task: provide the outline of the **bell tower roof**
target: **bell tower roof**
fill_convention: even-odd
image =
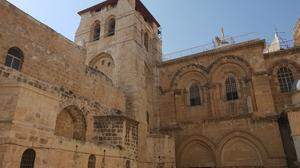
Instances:
[[[160,27],[160,25],[159,23],[146,7],[144,5],[140,0],[135,0],[135,10],[139,12],[144,18],[147,22],[156,24],[157,27]],[[107,0],[103,2],[88,8],[78,12],[79,15],[81,15],[85,13],[95,11],[99,11],[103,8],[110,5],[114,6],[117,5],[117,4],[119,0]]]
[[[103,2],[88,8],[78,12],[79,15],[81,15],[88,12],[94,11],[101,10],[101,8],[103,8],[109,5],[117,5],[118,1],[119,0],[107,0]]]

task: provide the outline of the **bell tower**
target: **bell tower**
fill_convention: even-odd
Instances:
[[[160,34],[160,25],[157,21],[139,0],[108,0],[77,13],[81,16],[81,21],[78,29],[76,33],[75,42],[80,45],[85,47],[87,50],[86,64],[100,71],[113,81],[113,84],[124,92],[126,97],[126,110],[125,115],[139,122],[139,151],[145,151],[146,145],[145,143],[151,127],[157,127],[158,121],[153,119],[159,111],[155,105],[158,98],[158,71],[157,66],[161,61],[162,54]],[[140,152],[138,160],[145,160],[145,156]]]

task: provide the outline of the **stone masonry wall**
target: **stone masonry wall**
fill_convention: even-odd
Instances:
[[[18,9],[6,1],[1,1],[0,4],[0,77],[0,123],[1,127],[0,132],[0,156],[5,156],[0,159],[0,167],[7,168],[19,167],[20,161],[22,154],[27,148],[33,148],[36,152],[36,163],[35,167],[86,167],[89,155],[93,153],[97,157],[96,167],[125,167],[128,154],[116,147],[106,144],[95,144],[91,142],[94,136],[93,127],[93,116],[102,115],[110,115],[112,108],[122,112],[125,112],[125,98],[123,93],[115,87],[111,80],[101,72],[95,71],[85,65],[86,54],[86,50],[78,46]],[[86,141],[81,141],[55,135],[56,120],[62,110],[71,105],[77,106],[82,114],[86,129],[85,137]],[[12,47],[17,47],[21,49],[24,54],[24,61],[21,72],[14,70],[3,65],[8,51]],[[132,163],[132,167],[135,167],[135,163]]]
[[[176,153],[176,166],[180,168],[187,167],[198,167],[263,166],[267,167],[278,166],[286,167],[285,154],[283,148],[278,125],[276,121],[277,115],[274,104],[271,83],[268,73],[268,64],[265,60],[263,53],[264,45],[264,41],[258,40],[255,40],[246,42],[222,47],[209,51],[161,63],[160,69],[160,130],[175,137]],[[239,100],[229,101],[226,100],[226,90],[224,86],[226,77],[231,74],[235,75],[237,82],[237,91],[239,96]],[[198,106],[190,106],[189,102],[188,91],[189,87],[193,82],[197,82],[200,87],[202,104]]]
[[[279,82],[277,78],[277,72],[279,67],[285,66],[292,70],[294,80],[300,79],[300,48],[298,47],[294,47],[296,48],[293,48],[282,51],[275,52],[263,55],[266,61],[266,63],[267,71],[270,77],[272,92],[273,98],[275,103],[276,111],[280,114],[286,106],[292,103],[292,92],[283,93],[280,91]]]
[[[134,4],[139,1],[118,0],[118,4],[113,8],[109,9],[104,9],[98,12],[92,11],[80,14],[81,18],[81,22],[77,30],[75,40],[79,45],[83,40],[87,49],[87,54],[86,65],[93,59],[102,55],[109,55],[114,62],[114,68],[112,78],[113,83],[124,92],[126,99],[126,115],[139,122],[138,135],[138,157],[139,167],[145,167],[146,163],[144,163],[147,157],[147,152],[149,149],[146,142],[152,125],[158,125],[158,120],[153,116],[158,116],[158,106],[154,105],[158,102],[158,72],[157,65],[161,59],[161,41],[158,36],[158,29],[156,25],[148,23],[136,9]],[[92,41],[90,37],[92,33],[92,26],[96,21],[99,21],[101,27],[100,40],[96,41]],[[115,33],[112,37],[106,35],[107,20],[113,16],[116,20],[116,26]],[[144,45],[143,36],[146,31],[149,35],[149,44],[148,51]]]
[[[94,126],[95,134],[94,141],[99,144],[109,144],[118,147],[122,149],[126,148],[125,149],[132,152],[132,156],[128,155],[128,157],[132,157],[136,159],[138,150],[137,148],[138,142],[138,123],[132,120],[125,117],[119,116],[107,116],[103,117],[99,116],[96,116],[94,120]]]
[[[28,148],[32,148],[37,152],[36,159],[36,167],[76,167],[80,168],[86,165],[90,154],[95,154],[98,160],[96,165],[100,165],[104,164],[113,167],[123,167],[125,163],[128,153],[124,153],[117,147],[106,144],[93,144],[91,139],[94,135],[93,130],[89,124],[94,122],[89,120],[93,115],[93,111],[88,102],[85,102],[84,108],[79,106],[82,110],[87,109],[83,112],[87,121],[87,137],[86,141],[80,141],[54,135],[55,123],[57,116],[60,112],[60,103],[59,98],[65,94],[65,92],[57,91],[49,92],[49,88],[41,82],[35,83],[32,79],[23,77],[13,78],[4,78],[0,76],[0,98],[8,98],[10,95],[18,97],[14,99],[10,99],[11,104],[4,101],[0,102],[0,106],[9,107],[9,108],[2,109],[1,114],[8,114],[14,117],[12,118],[3,117],[0,119],[2,127],[8,129],[0,133],[1,151],[0,155],[5,154],[1,164],[3,168],[10,168],[19,167],[21,155]],[[7,73],[10,77],[16,75],[1,71],[1,75],[6,75]],[[14,109],[13,111],[9,111],[9,109]],[[24,82],[25,78],[28,83]]]
[[[1,1],[0,24],[1,22],[0,32],[1,36],[0,45],[0,63],[3,65],[8,49],[12,47],[18,47],[24,52],[24,61],[21,72],[39,80],[60,86],[77,94],[94,99],[103,103],[118,109],[124,111],[124,98],[121,91],[114,88],[109,80],[105,77],[90,75],[85,64],[86,55],[86,51],[64,37],[54,31],[50,28],[44,25],[5,1]]]

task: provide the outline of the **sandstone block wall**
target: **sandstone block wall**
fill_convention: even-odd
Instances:
[[[123,167],[129,155],[127,152],[120,150],[117,146],[106,144],[91,144],[93,135],[94,137],[93,129],[87,124],[88,129],[86,141],[82,141],[74,140],[69,137],[66,138],[55,135],[55,127],[57,116],[60,111],[60,107],[59,96],[53,93],[48,93],[33,86],[12,80],[5,80],[1,77],[0,90],[0,98],[3,95],[16,95],[17,99],[11,100],[14,111],[9,113],[14,117],[10,120],[6,120],[1,117],[1,122],[7,130],[3,131],[0,138],[1,144],[1,154],[3,157],[2,167],[19,167],[21,155],[26,149],[31,148],[35,150],[36,154],[36,167],[77,167],[79,168],[87,166],[88,157],[92,154],[96,155],[98,161],[97,165],[105,164],[111,167]],[[7,106],[7,102],[1,102],[1,106]],[[92,114],[88,113],[86,119]],[[92,133],[92,136],[87,136]]]
[[[282,112],[286,105],[292,104],[292,92],[283,93],[280,91],[279,82],[277,76],[277,72],[280,67],[287,67],[292,71],[294,80],[300,79],[300,50],[299,46],[294,48],[288,49],[283,51],[273,52],[275,53],[264,54],[265,62],[266,62],[267,72],[269,75],[272,92],[274,103],[275,101],[275,106],[276,110],[278,113]]]
[[[148,19],[143,17],[137,6],[138,1],[119,0],[113,8],[108,9],[105,5],[100,12],[92,10],[80,14],[81,18],[81,22],[76,33],[75,41],[80,44],[84,41],[87,51],[87,55],[86,64],[90,64],[96,58],[103,58],[104,55],[108,55],[114,63],[114,67],[112,71],[112,82],[124,92],[126,100],[126,115],[139,122],[138,129],[138,157],[139,167],[145,167],[147,164],[145,160],[147,159],[147,151],[150,150],[146,143],[151,129],[160,122],[153,116],[158,116],[158,106],[154,105],[158,102],[158,72],[157,65],[161,58],[161,41],[158,36],[158,29],[157,25],[148,22]],[[101,29],[100,35],[100,39],[96,41],[91,41],[91,34],[93,34],[93,24],[99,20]],[[115,34],[112,36],[107,36],[107,21],[111,18],[115,18],[116,22]],[[149,34],[148,49],[145,45],[144,32]],[[154,160],[146,160],[151,163]]]
[[[71,91],[76,94],[96,100],[105,104],[109,107],[113,107],[122,111],[126,111],[124,109],[125,102],[122,92],[112,86],[111,82],[100,75],[91,75],[87,70],[88,68],[85,64],[86,54],[86,50],[80,47],[54,31],[50,28],[44,25],[5,1],[1,1],[0,5],[2,9],[0,13],[1,18],[0,20],[1,26],[0,30],[1,38],[6,40],[1,40],[0,45],[0,63],[3,65],[9,48],[14,47],[20,48],[24,54],[24,61],[21,72],[27,75],[42,81],[50,83]]]
[[[157,75],[156,62],[161,56],[161,39],[152,37],[148,53],[143,45],[140,29],[147,29],[151,32],[150,26],[146,25],[140,14],[136,13],[123,20],[117,21],[117,26],[127,26],[122,33],[118,32],[112,37],[97,43],[85,45],[86,49],[75,44],[5,1],[1,1],[0,25],[0,73],[1,85],[0,89],[1,109],[1,141],[1,167],[19,167],[21,156],[26,149],[31,148],[36,151],[36,158],[35,167],[83,167],[87,165],[88,157],[93,153],[96,157],[96,167],[124,167],[129,160],[131,167],[143,166],[147,151],[153,148],[148,148],[146,144],[152,123],[158,123],[152,117],[155,110],[154,101],[157,94],[153,89],[158,80]],[[12,47],[17,47],[24,53],[24,61],[20,72],[3,66],[8,50]],[[105,17],[116,13],[118,17],[134,8],[134,3],[121,0],[119,8],[111,8]],[[112,128],[107,130],[101,129],[100,137],[106,141],[94,142],[98,134],[95,125],[97,118],[106,118],[102,125],[112,124]],[[125,114],[138,120],[128,119],[120,124],[114,115],[121,117]],[[108,69],[102,69],[98,67],[102,60],[111,65]],[[157,162],[151,155],[150,164]],[[83,42],[81,37],[76,37],[76,42]],[[117,131],[122,124],[122,135]],[[161,164],[168,162],[166,158],[160,161]],[[128,23],[136,23],[132,28]],[[124,147],[118,146],[119,140]],[[166,151],[169,146],[166,144],[164,148]],[[138,121],[142,122],[137,129]],[[63,121],[69,121],[67,126]],[[175,142],[170,139],[167,143]],[[90,29],[88,24],[84,28]],[[168,153],[161,153],[160,157],[164,155]],[[100,63],[93,64],[95,60]],[[136,156],[138,156],[138,166]]]
[[[198,167],[231,166],[263,166],[267,167],[278,166],[286,167],[286,162],[279,126],[276,119],[281,112],[283,107],[291,103],[291,97],[292,93],[281,93],[277,80],[277,68],[285,64],[293,70],[294,79],[298,78],[299,72],[299,49],[297,48],[267,54],[263,54],[264,41],[250,41],[230,46],[221,47],[221,48],[198,54],[164,62],[160,66],[160,88],[161,92],[160,101],[160,129],[171,135],[174,135],[176,140],[176,157],[177,167]],[[228,74],[233,74],[237,77],[238,83],[237,83],[239,99],[227,103],[224,86],[224,82]],[[190,106],[189,101],[189,89],[190,83],[196,81],[200,83],[202,104],[199,106]],[[239,148],[234,148],[234,146],[239,146]]]
[[[35,20],[12,5],[5,1],[1,1],[0,24],[0,64],[0,83],[1,114],[0,118],[1,130],[0,136],[1,146],[1,167],[19,167],[22,154],[26,149],[31,148],[36,151],[36,167],[86,167],[89,155],[94,154],[97,160],[96,166],[99,167],[103,165],[110,167],[124,167],[130,156],[127,152],[121,150],[115,146],[107,144],[96,144],[92,143],[92,139],[95,135],[93,131],[93,116],[99,116],[110,115],[113,109],[120,111],[121,113],[125,111],[125,98],[123,93],[115,87],[111,79],[100,72],[91,70],[85,63],[86,55],[86,50],[78,46],[52,30],[48,27]],[[80,141],[55,135],[56,121],[61,111],[66,107],[72,105],[77,106],[81,111],[85,119],[86,128],[85,141]],[[20,73],[3,65],[9,48],[16,47],[21,49],[24,54],[24,62]],[[133,161],[132,168],[137,165]]]
[[[146,9],[136,0],[119,0],[116,6],[107,5],[99,11],[91,11],[80,13],[81,21],[76,33],[75,44],[5,1],[0,1],[0,167],[9,168],[19,167],[21,155],[28,148],[34,149],[37,157],[35,167],[86,167],[91,154],[96,155],[96,167],[124,168],[130,161],[130,167],[136,168],[233,167],[286,167],[289,155],[285,153],[286,147],[283,143],[288,137],[282,137],[282,127],[277,121],[283,111],[292,103],[292,93],[281,93],[277,73],[279,67],[285,66],[291,69],[294,79],[300,78],[300,48],[296,47],[290,49],[264,54],[265,40],[254,40],[232,45],[225,46],[209,51],[165,62],[161,61],[162,51],[158,25],[145,18]],[[18,47],[24,53],[24,62],[20,72],[4,66],[5,58],[10,47]],[[238,100],[227,101],[224,83],[228,75],[235,75]],[[189,88],[193,82],[200,85],[202,105],[191,107]],[[297,150],[299,146],[297,134],[297,107],[288,113]],[[92,41],[92,25],[99,21],[101,28],[99,41]],[[107,22],[112,18],[116,19],[116,30],[113,36],[107,36]],[[298,25],[295,32],[295,46],[299,43]],[[145,46],[145,32],[149,35],[149,46]]]

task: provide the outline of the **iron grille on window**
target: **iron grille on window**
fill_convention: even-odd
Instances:
[[[228,101],[237,100],[239,98],[238,95],[237,86],[235,78],[233,76],[229,76],[226,80],[225,84],[226,86],[226,98]]]
[[[12,68],[17,70],[21,70],[22,65],[23,61],[23,55],[21,50],[17,48],[12,48],[8,50],[7,56],[5,61],[5,65]]]
[[[90,155],[89,157],[88,164],[88,168],[95,168],[96,160],[96,159],[95,155]]]
[[[34,168],[35,155],[35,151],[32,149],[27,149],[23,154],[22,156],[20,168]]]
[[[190,105],[193,106],[201,105],[200,89],[199,88],[197,85],[193,85],[191,86],[189,92],[190,90]]]
[[[287,67],[282,67],[278,70],[277,74],[280,87],[281,92],[283,93],[287,92],[291,92],[292,90],[293,85],[294,81],[294,79],[292,71]]]

